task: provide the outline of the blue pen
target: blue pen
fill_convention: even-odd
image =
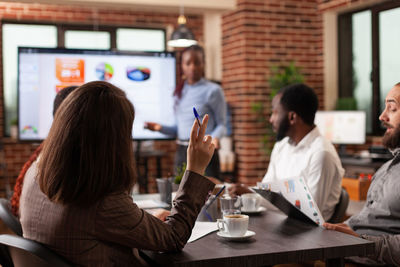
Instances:
[[[208,205],[205,206],[203,212],[204,210],[204,213],[209,221],[212,222],[213,220],[209,214],[208,214],[207,210],[210,206],[217,198],[223,191],[225,188],[225,184],[217,193],[214,198],[212,198],[208,204]]]
[[[208,208],[217,198],[223,191],[225,189],[225,185],[223,186],[222,186],[220,190],[217,192],[215,196],[205,208],[206,211]]]
[[[200,124],[199,116],[194,106],[193,108],[193,112],[199,126],[200,128],[201,126],[201,122]]]

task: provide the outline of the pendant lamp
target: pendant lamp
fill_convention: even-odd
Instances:
[[[198,43],[195,39],[194,35],[190,29],[186,26],[186,18],[183,14],[183,5],[181,5],[180,10],[180,15],[178,18],[178,26],[173,32],[169,41],[168,42],[168,46],[175,47],[187,47]]]

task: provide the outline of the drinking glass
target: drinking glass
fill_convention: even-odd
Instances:
[[[220,202],[221,211],[223,215],[236,214],[240,214],[241,212],[241,198],[238,196],[232,197],[228,195],[224,195],[219,198]]]

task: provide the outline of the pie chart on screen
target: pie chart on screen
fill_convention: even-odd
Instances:
[[[99,80],[106,81],[110,80],[113,76],[114,72],[113,68],[109,63],[101,62],[96,67],[96,75]]]

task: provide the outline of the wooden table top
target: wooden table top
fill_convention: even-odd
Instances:
[[[374,250],[374,243],[369,241],[339,232],[328,230],[289,218],[282,213],[269,210],[260,216],[250,216],[249,229],[257,234],[246,242],[233,242],[224,240],[214,232],[192,243],[188,243],[181,253],[163,253],[148,251],[143,251],[144,255],[155,265],[164,266],[227,266],[231,267],[236,266],[262,266],[283,263],[289,263],[313,260],[334,260],[349,256],[360,256],[371,255]]]

